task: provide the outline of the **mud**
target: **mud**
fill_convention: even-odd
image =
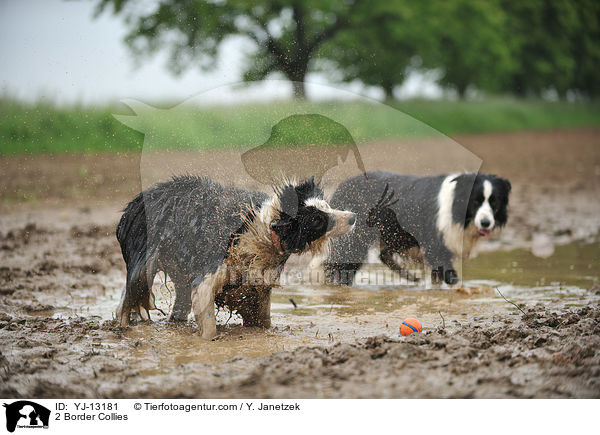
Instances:
[[[0,362],[3,383],[0,394],[10,397],[336,397],[498,397],[583,397],[600,398],[600,309],[591,307],[565,310],[549,310],[541,305],[529,309],[525,315],[515,312],[482,317],[465,322],[455,321],[445,327],[429,328],[422,334],[399,338],[397,334],[381,335],[327,345],[302,345],[285,352],[277,347],[279,331],[272,332],[231,330],[227,339],[233,343],[259,340],[263,350],[275,352],[266,356],[245,355],[241,344],[238,355],[221,362],[209,363],[170,356],[185,340],[199,352],[208,352],[210,344],[201,344],[190,326],[175,327],[163,325],[137,327],[137,334],[120,330],[113,321],[84,318],[66,320],[3,315],[1,326],[6,340]]]
[[[16,157],[1,159],[0,256],[0,397],[496,397],[600,397],[600,258],[599,231],[600,150],[598,132],[582,131],[479,136],[460,139],[484,159],[483,170],[508,176],[513,183],[509,224],[503,232],[480,244],[479,255],[464,265],[465,287],[457,290],[424,290],[391,285],[342,288],[289,282],[273,292],[273,328],[267,331],[240,327],[241,319],[219,312],[219,340],[207,342],[199,338],[192,322],[172,326],[160,312],[153,312],[153,322],[140,323],[123,330],[112,319],[124,281],[124,267],[114,232],[119,210],[140,186],[135,156],[57,157]],[[160,276],[154,281],[159,306],[167,312],[173,296],[171,285]],[[404,317],[419,317],[424,333],[401,338],[398,329]],[[290,263],[290,273],[307,265],[304,258]],[[566,143],[573,153],[565,157]],[[378,265],[366,273],[377,273]],[[512,303],[503,300],[496,288]]]

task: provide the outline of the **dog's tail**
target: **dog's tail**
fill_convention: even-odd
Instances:
[[[116,229],[116,237],[119,242],[127,270],[127,281],[117,311],[117,319],[122,326],[128,326],[131,311],[137,312],[143,318],[149,318],[149,310],[154,309],[154,298],[152,292],[152,282],[155,274],[154,257],[149,247],[146,214],[143,193],[139,195],[127,205]]]

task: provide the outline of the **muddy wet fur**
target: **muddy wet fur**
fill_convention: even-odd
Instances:
[[[137,312],[143,318],[149,318],[149,310],[154,308],[152,289],[153,278],[159,270],[164,271],[174,283],[176,294],[170,320],[186,320],[191,308],[191,294],[193,286],[198,284],[205,275],[215,271],[224,258],[229,238],[242,224],[241,210],[255,202],[260,203],[267,198],[267,194],[226,187],[205,178],[183,176],[154,186],[141,193],[126,206],[116,230],[127,272],[126,284],[117,313],[118,320],[124,326],[128,324],[131,312]]]
[[[214,303],[226,307],[242,316],[245,326],[270,326],[270,295],[272,285],[276,284],[283,266],[291,254],[308,251],[319,252],[326,247],[330,237],[345,234],[354,226],[354,213],[331,209],[323,197],[322,189],[311,179],[301,183],[285,182],[275,188],[272,198],[263,193],[223,186],[206,178],[183,176],[156,185],[140,194],[127,205],[115,232],[127,267],[127,280],[117,312],[117,318],[122,326],[129,324],[131,312],[137,313],[143,318],[150,318],[149,311],[155,308],[151,289],[155,273],[163,270],[175,284],[176,295],[171,320],[185,320],[192,307],[192,294],[194,303],[194,313],[203,336],[209,338],[215,335]]]

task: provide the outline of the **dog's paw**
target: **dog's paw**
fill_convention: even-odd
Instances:
[[[169,322],[178,323],[183,322],[187,322],[188,318],[188,313],[178,312],[172,312],[170,316],[169,317]]]
[[[445,272],[444,276],[444,280],[446,284],[451,285],[451,286],[456,284],[459,282],[459,278],[457,273],[454,269],[450,269]]]

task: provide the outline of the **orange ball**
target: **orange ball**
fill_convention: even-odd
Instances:
[[[400,327],[400,332],[402,336],[406,336],[411,334],[414,332],[422,332],[422,327],[420,321],[415,318],[406,318],[402,323]]]

